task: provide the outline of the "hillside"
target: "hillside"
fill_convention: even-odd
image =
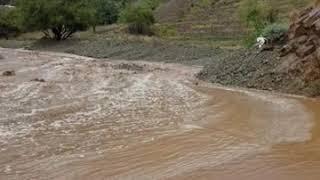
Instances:
[[[186,35],[208,38],[237,38],[241,37],[245,34],[246,30],[241,24],[238,12],[239,3],[243,0],[168,0],[159,7],[156,11],[156,16],[159,22],[174,25],[179,33]],[[293,10],[298,9],[309,3],[312,0],[270,0],[273,6],[276,7],[279,12],[280,16],[283,21],[287,21]]]
[[[228,57],[206,66],[202,72],[197,76],[201,79],[227,86],[239,86],[249,88],[280,91],[288,93],[299,94],[310,96],[320,96],[320,7],[309,7],[298,13],[296,17],[291,21],[288,33],[287,41],[284,46],[279,47],[275,46],[271,49],[266,49],[258,50],[253,48],[242,52],[233,53]]]

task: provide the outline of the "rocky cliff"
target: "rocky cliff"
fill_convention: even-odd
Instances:
[[[282,50],[281,56],[284,56],[284,61],[283,68],[287,68],[290,74],[301,77],[306,83],[311,83],[315,81],[320,81],[320,7],[311,7],[304,10],[299,14],[295,18],[289,29],[288,36],[288,42],[286,46]]]

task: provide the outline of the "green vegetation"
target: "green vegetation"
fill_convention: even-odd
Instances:
[[[73,34],[78,31],[87,29],[91,25],[94,20],[94,9],[90,4],[89,0],[67,0],[69,1],[61,0],[19,0],[17,3],[17,7],[19,12],[22,19],[22,26],[25,30],[30,31],[42,31],[46,37],[55,39],[56,40],[64,40],[68,38]]]
[[[289,26],[285,24],[273,23],[274,24],[267,25],[262,31],[262,36],[266,38],[272,42],[279,42],[283,41],[285,36],[288,31]]]
[[[160,0],[138,0],[135,4],[139,6],[147,8],[151,10],[155,10],[160,4]]]
[[[239,11],[241,20],[251,31],[249,31],[249,35],[246,39],[246,44],[250,46],[258,36],[260,36],[265,28],[265,27],[278,21],[279,19],[279,12],[273,3],[273,1],[268,0],[264,1],[250,0],[243,0],[240,5]]]
[[[140,3],[132,4],[130,4],[121,12],[120,17],[120,22],[129,24],[128,25],[128,32],[132,34],[151,35],[153,34],[151,27],[155,22],[155,20],[152,9],[153,6],[148,3],[145,3],[149,1],[141,1]]]
[[[195,1],[173,0],[60,0],[18,0],[14,4],[18,7],[8,15],[7,11],[0,11],[0,37],[6,37],[17,34],[20,28],[23,32],[34,33],[40,36],[39,32],[43,32],[46,38],[58,40],[64,40],[72,36],[83,39],[89,39],[95,35],[89,31],[82,33],[75,33],[93,27],[94,31],[103,26],[109,27],[112,24],[118,24],[111,26],[112,31],[101,31],[97,30],[97,36],[102,33],[112,33],[117,32],[121,37],[127,32],[134,35],[155,35],[156,38],[160,38],[168,40],[177,40],[189,43],[204,44],[212,46],[219,46],[223,47],[227,46],[238,47],[244,38],[249,46],[254,42],[257,36],[263,35],[273,39],[279,31],[284,32],[289,13],[288,12],[297,7],[302,7],[310,3],[311,0],[284,0],[285,4],[276,0],[232,0],[227,2],[218,0],[201,0]],[[24,39],[24,34],[14,40]],[[41,38],[36,38],[32,37],[32,41]],[[182,11],[183,16],[180,15]]]
[[[116,23],[118,21],[120,13],[129,2],[132,2],[129,0],[94,0],[94,6],[96,13],[96,23],[100,25],[107,25]]]
[[[246,0],[245,0],[241,2],[240,9],[240,14],[241,20],[249,27],[253,27],[256,32],[260,33],[265,26],[270,23],[274,23],[277,19],[277,12],[269,3],[268,5],[268,1],[267,1]]]
[[[95,0],[96,19],[97,23],[101,25],[104,24],[112,24],[117,22],[118,20],[119,14],[121,10],[122,3],[120,1],[114,0]]]
[[[17,26],[22,27],[23,31],[28,32],[38,31],[43,32],[46,38],[58,40],[63,40],[67,39],[77,32],[85,30],[92,26],[95,32],[96,26],[113,24],[117,22],[120,22],[128,24],[128,32],[134,34],[153,35],[152,26],[155,22],[153,12],[160,3],[160,0],[93,0],[95,1],[86,0],[17,0],[15,4],[16,6],[14,16],[11,12],[1,10],[0,19],[0,36],[8,37],[9,32],[17,31]],[[3,3],[8,3],[7,1]]]
[[[311,4],[312,0],[288,0],[285,2],[281,2],[277,0],[265,0],[261,1],[255,0],[242,0],[240,4],[239,10],[239,14],[241,22],[248,28],[247,36],[245,38],[245,46],[251,46],[255,41],[256,37],[260,36],[264,36],[269,40],[273,42],[280,40],[283,35],[287,32],[288,26],[288,21],[292,15],[295,10],[308,5]]]
[[[1,8],[0,9],[0,37],[4,37],[7,39],[8,39],[10,35],[16,35],[18,34],[20,30],[18,21],[18,17],[16,9],[12,8],[7,8],[3,7]]]

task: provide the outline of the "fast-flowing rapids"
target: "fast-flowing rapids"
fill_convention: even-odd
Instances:
[[[201,68],[170,64],[100,60],[64,54],[18,50],[0,49],[0,53],[5,57],[0,60],[0,73],[14,70],[15,76],[0,76],[0,179],[122,179],[147,179],[202,179],[237,180],[241,179],[252,180],[320,180],[320,101],[313,99],[255,91],[220,87],[197,81],[193,76]]]

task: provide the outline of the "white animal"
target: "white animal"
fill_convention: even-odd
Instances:
[[[262,48],[264,44],[265,45],[267,43],[267,39],[261,36],[257,38],[257,44],[259,48]]]

